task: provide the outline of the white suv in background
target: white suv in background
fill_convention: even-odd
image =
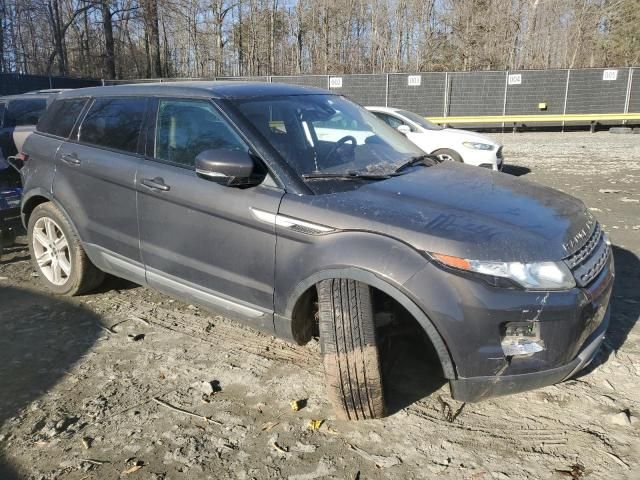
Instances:
[[[450,160],[496,170],[502,170],[503,164],[502,145],[487,136],[469,131],[450,128],[444,128],[430,122],[422,116],[409,111],[388,107],[380,107],[368,106],[367,109],[391,126],[407,136],[407,138],[427,153],[433,154],[444,160]]]

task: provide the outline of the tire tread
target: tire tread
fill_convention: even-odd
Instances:
[[[340,416],[354,420],[377,418],[384,416],[384,402],[379,357],[377,348],[370,287],[360,282],[347,279],[329,279],[318,283],[320,330],[327,388],[329,396]]]

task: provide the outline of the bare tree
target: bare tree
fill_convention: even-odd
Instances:
[[[177,76],[280,75],[312,73],[378,73],[386,71],[402,71],[590,67],[610,65],[637,65],[640,60],[640,0],[232,0],[0,0],[0,71],[67,74],[113,78]]]

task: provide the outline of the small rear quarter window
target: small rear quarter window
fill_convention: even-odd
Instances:
[[[41,118],[36,128],[37,131],[65,138],[69,137],[78,118],[88,100],[87,98],[73,98],[75,99],[59,100],[55,101]]]

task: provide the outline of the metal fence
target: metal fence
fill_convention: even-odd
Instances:
[[[267,76],[257,77],[217,77],[212,80],[246,80],[276,82],[324,88],[339,92],[363,105],[391,106],[408,109],[429,117],[477,117],[503,115],[542,115],[617,114],[640,113],[640,67],[627,68],[540,70],[408,73],[340,75]],[[90,80],[5,74],[0,76],[0,93],[4,94],[43,88],[74,88],[99,84],[108,85],[169,80],[165,79],[130,80]]]
[[[542,115],[613,114],[640,113],[640,68],[601,68],[595,69],[529,70],[503,71],[443,72],[340,75],[267,76],[259,77],[218,77],[214,80],[253,80],[319,87],[339,92],[363,105],[390,106],[407,109],[428,117],[477,117],[501,115]],[[104,81],[105,85],[127,82],[123,81]]]
[[[74,78],[51,76],[28,75],[16,74],[0,74],[0,96],[24,93],[29,91],[59,88],[78,88],[101,85],[103,84],[100,80],[95,80]]]

